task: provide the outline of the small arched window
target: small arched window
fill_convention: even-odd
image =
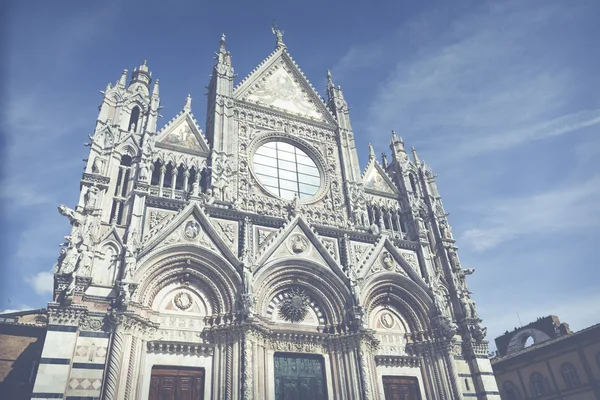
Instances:
[[[532,336],[525,336],[527,337],[523,338],[523,348],[525,348],[529,347],[534,344],[534,340]]]
[[[575,368],[571,363],[564,363],[560,368],[561,373],[565,382],[566,387],[570,389],[576,387],[580,385],[580,381]]]
[[[140,109],[138,106],[134,106],[132,110],[129,122],[127,129],[130,131],[136,132],[137,130],[138,125],[139,121]]]
[[[161,169],[162,163],[158,160],[156,161],[155,161],[152,173],[151,181],[150,184],[153,185],[160,185]]]
[[[506,400],[520,400],[520,394],[518,388],[510,381],[505,381],[503,384],[503,394],[502,398]]]
[[[538,372],[533,372],[530,379],[531,388],[531,392],[534,397],[539,397],[544,395],[548,392],[545,385],[543,376]]]

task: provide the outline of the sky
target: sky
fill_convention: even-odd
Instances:
[[[82,145],[93,131],[104,87],[146,59],[154,77],[161,80],[162,126],[181,110],[188,94],[192,95],[195,116],[203,126],[206,107],[205,93],[221,34],[225,32],[238,82],[273,50],[275,40],[269,28],[274,21],[285,32],[284,40],[292,56],[321,96],[325,94],[326,70],[331,69],[335,83],[342,86],[350,111],[361,162],[365,167],[370,141],[378,154],[388,152],[392,128],[433,168],[464,267],[477,270],[467,281],[491,340],[507,331],[552,313],[578,330],[600,322],[600,275],[596,248],[600,234],[600,53],[598,49],[600,3],[593,0],[499,0],[328,2],[307,0],[301,3],[256,1],[202,2],[180,0],[175,2],[142,1],[83,2],[11,1],[2,3],[3,55],[0,106],[0,180],[2,268],[0,311],[44,307],[51,298],[53,268],[63,236],[69,234],[69,222],[56,211],[59,204],[75,206],[87,148]]]

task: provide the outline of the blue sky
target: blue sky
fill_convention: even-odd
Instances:
[[[3,280],[0,310],[44,306],[51,299],[51,272],[62,237],[69,232],[68,222],[55,211],[59,203],[75,206],[86,149],[83,145],[94,126],[103,87],[117,80],[125,67],[130,71],[145,59],[161,86],[163,125],[181,110],[188,92],[194,97],[193,109],[198,120],[204,122],[206,103],[204,95],[220,36],[224,31],[239,81],[273,50],[274,42],[269,25],[275,20],[285,32],[284,40],[290,52],[319,93],[324,93],[326,68],[332,70],[334,81],[344,89],[364,167],[369,141],[379,153],[387,150],[392,128],[439,174],[438,183],[460,251],[463,266],[477,269],[468,281],[491,339],[518,325],[517,312],[524,323],[554,313],[576,330],[600,322],[600,278],[596,250],[600,229],[600,131],[600,54],[597,50],[599,3],[593,0],[457,1],[321,2],[211,2],[177,1],[167,9],[164,2],[14,1],[4,5],[4,82],[0,120],[2,135],[1,231]]]

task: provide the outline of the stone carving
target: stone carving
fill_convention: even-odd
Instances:
[[[232,202],[232,195],[230,185],[230,178],[233,173],[231,163],[226,154],[219,154],[221,155],[215,156],[212,167],[212,190],[214,198],[220,201],[228,202]]]
[[[368,247],[355,244],[353,247],[354,253],[354,259],[357,264],[359,262],[366,251]]]
[[[149,223],[150,229],[152,229],[165,219],[168,215],[165,213],[157,211],[150,211],[150,219]]]
[[[86,318],[81,320],[80,323],[80,328],[81,330],[92,331],[101,331],[103,327],[104,323],[103,318],[96,318],[88,317]]]
[[[104,173],[105,159],[99,156],[95,157],[93,162],[92,165],[92,173],[97,174],[102,174]]]
[[[308,248],[308,241],[303,236],[299,235],[295,235],[290,238],[290,245],[291,249],[294,254],[301,254],[305,252]]]
[[[179,292],[174,298],[174,302],[177,307],[181,310],[184,311],[190,308],[193,304],[193,300],[191,296],[187,293],[185,292]]]
[[[288,111],[294,114],[303,115],[317,119],[322,120],[323,116],[309,97],[307,91],[303,89],[293,75],[288,71],[284,61],[273,67],[265,81],[261,83],[259,87],[250,92],[247,98],[250,101]]]
[[[383,327],[390,329],[394,326],[394,319],[391,313],[387,312],[383,312],[380,317],[380,321]]]
[[[381,260],[383,265],[386,270],[390,271],[394,269],[395,263],[394,259],[392,257],[389,252],[383,252]]]
[[[187,239],[192,240],[199,236],[200,230],[200,225],[195,221],[188,221],[185,226],[184,230],[184,234]]]
[[[230,245],[233,245],[235,241],[235,229],[233,224],[231,224],[223,222],[217,222],[217,225],[220,229],[224,238],[228,241]]]
[[[418,261],[417,256],[413,253],[404,252],[403,251],[402,256],[408,263],[408,264],[416,270],[418,269]]]
[[[94,186],[89,187],[84,197],[85,204],[84,208],[91,211],[95,209],[97,195],[99,191],[98,187]]]
[[[131,280],[137,268],[136,267],[137,260],[136,257],[136,250],[134,246],[129,244],[124,246],[125,252],[125,265],[123,277],[123,280]]]
[[[283,319],[290,322],[295,323],[303,321],[308,312],[309,299],[305,290],[298,288],[294,288],[287,293],[285,297],[281,302],[279,306],[279,316]]]

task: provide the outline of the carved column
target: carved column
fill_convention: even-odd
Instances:
[[[110,353],[108,363],[108,368],[105,381],[104,398],[106,400],[117,400],[117,393],[121,370],[121,366],[123,355],[123,350],[125,335],[121,326],[117,325],[114,330],[113,337],[112,337]]]
[[[373,400],[378,399],[377,391],[375,390],[371,372],[373,355],[367,338],[361,338],[359,344],[358,352],[359,356],[359,371],[362,383],[364,400]]]
[[[250,338],[252,334],[248,331],[245,331],[243,339],[243,370],[242,374],[243,390],[242,396],[243,400],[251,400],[254,398],[253,393],[253,346],[252,342]]]
[[[171,192],[171,198],[174,199],[175,197],[176,184],[178,173],[178,168],[174,166],[172,172]]]
[[[184,178],[183,189],[186,194],[189,190],[188,191],[188,186],[190,174],[190,171],[187,167],[184,171]]]
[[[163,163],[161,163],[160,170],[159,189],[159,197],[162,197],[163,194],[164,182],[166,171],[166,165]]]
[[[457,385],[459,381],[459,377],[456,369],[455,362],[453,356],[453,345],[450,341],[445,347],[444,352],[444,358],[447,366],[450,383],[452,393],[454,399],[462,399],[462,395]]]

